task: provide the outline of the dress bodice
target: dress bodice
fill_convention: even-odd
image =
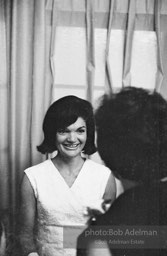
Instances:
[[[71,187],[69,187],[51,160],[47,160],[40,164],[25,170],[26,175],[27,175],[33,188],[37,203],[37,243],[39,254],[41,256],[56,256],[60,255],[71,256],[75,255],[76,241],[78,236],[83,230],[89,219],[89,216],[87,211],[87,207],[91,207],[102,199],[110,173],[109,169],[88,159],[85,162],[76,179]]]

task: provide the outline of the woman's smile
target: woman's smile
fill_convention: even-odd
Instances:
[[[76,144],[62,144],[67,148],[72,149],[76,149],[80,144],[80,143]]]

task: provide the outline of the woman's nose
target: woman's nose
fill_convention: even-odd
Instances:
[[[70,142],[75,142],[76,140],[76,134],[73,132],[72,132],[68,134],[68,136],[67,140]]]

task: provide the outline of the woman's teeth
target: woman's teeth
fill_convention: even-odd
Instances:
[[[66,143],[65,147],[71,148],[75,148],[80,144],[69,144],[67,145]]]

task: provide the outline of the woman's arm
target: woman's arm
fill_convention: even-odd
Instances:
[[[19,231],[20,242],[22,253],[23,256],[27,256],[28,254],[32,252],[36,252],[36,247],[34,241],[34,230],[36,211],[36,201],[32,187],[28,178],[25,174],[21,185],[21,200],[20,219],[20,233]]]
[[[103,197],[104,201],[105,204],[105,201],[107,205],[107,202],[111,204],[110,205],[113,203],[116,198],[116,183],[114,175],[112,173],[111,171],[111,173],[108,180],[105,190]]]
[[[97,204],[95,204],[89,207],[87,207],[87,210],[92,220],[98,215],[104,214],[109,208],[116,198],[116,185],[115,178],[112,173],[111,173],[108,179],[105,190],[103,197],[101,200],[97,201]]]

